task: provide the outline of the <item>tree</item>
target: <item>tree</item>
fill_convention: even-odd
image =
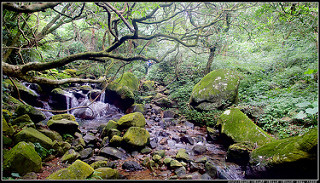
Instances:
[[[195,3],[191,2],[183,3],[170,2],[164,3],[136,3],[132,2],[128,3],[121,2],[109,3],[104,2],[90,3],[74,3],[3,3],[4,36],[4,40],[3,44],[4,54],[2,62],[3,74],[30,82],[50,84],[59,84],[79,82],[88,82],[97,83],[106,81],[106,72],[101,79],[89,79],[71,78],[59,80],[53,80],[37,75],[37,72],[64,66],[77,61],[98,62],[112,66],[115,60],[125,65],[134,61],[142,60],[143,61],[152,60],[156,62],[161,62],[170,54],[174,52],[178,47],[170,42],[174,42],[195,52],[203,49],[204,45],[211,50],[213,59],[214,50],[212,46],[217,40],[211,41],[217,33],[222,32],[214,29],[222,30],[220,26],[216,26],[221,22],[226,21],[228,30],[228,13],[237,9],[245,7],[246,4],[236,3]],[[61,38],[60,32],[71,23],[74,31],[73,38],[79,41],[79,35],[83,31],[91,29],[91,39],[93,40],[97,34],[94,30],[103,31],[102,46],[86,52],[74,52],[62,57],[53,58],[44,58],[37,62],[33,61],[33,57],[25,51],[37,51],[42,59],[41,52],[37,48],[47,46],[55,42],[71,41],[72,37]],[[168,43],[168,48],[165,52],[158,56],[142,54],[144,49],[151,44],[154,46],[162,42]],[[86,26],[79,30],[75,23],[84,20]],[[137,48],[133,51],[127,51],[127,49],[133,47]],[[144,45],[139,49],[139,43]],[[106,45],[106,37],[109,38]],[[96,44],[92,40],[90,44]],[[211,46],[208,42],[214,42]],[[14,56],[19,55],[19,58]]]

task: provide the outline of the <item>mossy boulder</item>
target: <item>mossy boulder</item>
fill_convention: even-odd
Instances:
[[[92,174],[91,178],[96,179],[119,179],[119,175],[120,175],[117,169],[113,169],[108,167],[103,167],[95,169],[94,173]]]
[[[118,123],[118,129],[126,129],[130,127],[145,127],[146,122],[144,117],[142,113],[140,112],[135,112],[123,116],[119,119],[117,125]]]
[[[317,178],[317,168],[318,132],[318,128],[313,128],[308,132],[304,135],[300,136],[291,137],[274,141],[264,145],[252,151],[250,161],[251,169],[247,172],[247,176],[253,178],[281,178],[292,179],[301,178],[305,179],[312,178]]]
[[[249,162],[250,156],[251,151],[254,149],[254,144],[249,142],[241,142],[239,143],[233,144],[229,146],[227,153],[226,161],[233,162],[237,163],[241,165],[245,165]]]
[[[26,105],[22,104],[24,105],[19,105],[16,110],[15,113],[18,116],[25,115],[23,114],[28,114],[31,119],[34,123],[37,123],[41,121],[46,119],[46,116],[39,110],[38,110],[32,106],[30,105]]]
[[[225,69],[218,69],[220,70],[215,70],[209,73],[198,82],[194,87],[191,96],[189,100],[190,105],[196,109],[202,111],[208,111],[216,109],[223,109],[235,103],[237,103],[238,99],[238,87],[240,81],[238,75],[233,71]]]
[[[96,169],[104,167],[108,167],[109,163],[108,161],[104,160],[100,160],[95,162],[94,162],[91,164],[89,165],[94,169]]]
[[[21,83],[17,81],[14,81],[14,82],[18,89],[20,96],[21,99],[27,103],[31,105],[40,107],[38,102],[37,101],[37,100],[39,96],[38,94],[31,90]],[[17,92],[15,87],[9,79],[5,79],[3,83],[4,87],[8,88],[12,91],[11,93],[13,97],[18,98],[18,92]]]
[[[126,132],[123,137],[123,141],[127,144],[125,147],[136,149],[135,148],[141,149],[142,148],[150,142],[150,135],[148,131],[146,129],[138,127],[130,127]]]
[[[9,125],[8,124],[6,120],[5,120],[3,116],[2,117],[2,131],[4,135],[7,135],[12,136],[14,132],[14,129]]]
[[[112,137],[109,144],[110,146],[117,147],[121,146],[123,139],[124,138],[119,136],[119,135],[116,135],[112,136]]]
[[[25,115],[20,116],[13,120],[12,120],[11,124],[14,125],[16,125],[20,127],[18,128],[23,128],[24,126],[31,127],[35,128],[35,125],[31,119],[28,114],[23,114]]]
[[[80,88],[80,89],[82,92],[82,93],[86,94],[93,89],[91,86],[87,85],[82,85]]]
[[[65,154],[71,147],[71,145],[67,142],[60,141],[54,140],[53,143],[53,150],[54,148],[58,156],[61,156]]]
[[[175,158],[178,160],[182,160],[187,161],[190,159],[188,153],[187,155],[186,149],[179,149],[177,153]]]
[[[148,80],[144,82],[143,81],[142,87],[143,91],[154,91],[155,87],[155,81]]]
[[[32,143],[28,143],[23,141],[21,141],[11,149],[11,150],[4,154],[3,161],[3,169],[5,173],[8,172],[17,172],[21,175],[23,175],[29,172],[40,172],[40,171],[42,167],[41,158],[35,150],[34,146]]]
[[[270,142],[274,140],[274,138],[272,137],[255,124],[243,113],[237,108],[233,108],[227,110],[218,118],[217,125],[220,129],[221,136],[227,137],[226,139],[230,140],[231,142],[229,143],[236,143],[243,142],[247,141],[254,144],[255,143],[260,146]]]
[[[155,97],[152,100],[152,102],[158,106],[162,107],[166,107],[169,108],[173,106],[173,102],[169,99],[168,98],[166,95],[159,93],[157,93]]]
[[[67,180],[81,179],[85,179],[92,175],[94,171],[94,170],[91,166],[84,162],[80,160],[77,160],[73,163],[67,168],[61,169],[53,173],[46,178],[46,179],[53,180],[59,180],[63,179]]]
[[[73,149],[70,149],[66,152],[65,153],[61,158],[61,160],[63,163],[66,162],[71,163],[78,159],[80,156],[80,154]]]
[[[51,120],[58,120],[65,119],[73,121],[76,121],[75,116],[71,114],[66,113],[64,114],[59,114],[51,116],[49,119],[49,120],[53,119]]]
[[[110,133],[112,129],[117,129],[118,125],[118,123],[112,120],[109,120],[107,124],[103,129],[101,134],[101,138],[103,138],[107,136],[110,136]]]
[[[63,141],[62,137],[58,132],[44,128],[37,129],[40,130],[38,131],[44,134],[48,137],[53,141],[55,140],[58,141]]]
[[[47,127],[48,125],[49,129],[56,131],[61,134],[73,134],[80,131],[78,128],[79,124],[75,121],[64,119],[58,120],[54,120],[52,119],[47,122]]]
[[[114,81],[107,86],[107,87],[105,91],[105,103],[109,103],[114,105],[120,109],[124,111],[126,111],[134,102],[134,95],[132,91],[129,87],[122,85]]]
[[[139,112],[144,113],[145,112],[144,105],[142,104],[134,104],[129,108],[127,109],[126,113]]]
[[[14,136],[14,140],[16,144],[17,143],[24,141],[26,142],[30,142],[34,143],[37,142],[42,146],[47,149],[51,149],[53,145],[53,143],[51,139],[42,133],[35,129],[31,127],[27,127],[23,129],[18,133]]]
[[[114,81],[117,83],[118,83],[123,86],[127,86],[130,90],[135,91],[137,91],[139,88],[140,81],[138,79],[135,75],[130,72],[125,72],[125,73]]]

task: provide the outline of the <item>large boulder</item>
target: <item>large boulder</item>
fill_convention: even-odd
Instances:
[[[75,116],[71,114],[65,113],[63,114],[57,114],[50,117],[49,120],[53,119],[54,120],[58,120],[65,119],[73,121],[76,121]]]
[[[56,131],[61,134],[69,134],[73,135],[76,132],[80,132],[80,130],[78,128],[79,124],[76,121],[63,119],[59,120],[54,120],[52,119],[47,122],[47,126],[52,130]]]
[[[237,108],[233,108],[225,111],[218,119],[217,124],[218,128],[220,128],[220,133],[222,137],[228,137],[225,139],[230,140],[230,143],[248,142],[259,145],[260,146],[270,142],[275,139],[272,137],[255,124],[243,113]]]
[[[105,179],[119,179],[120,175],[117,169],[113,169],[108,167],[103,167],[95,169],[94,173],[92,174],[91,178],[96,179],[94,178]]]
[[[2,131],[4,135],[9,135],[9,136],[13,135],[14,131],[13,127],[8,124],[3,116],[2,117]]]
[[[38,107],[42,107],[41,101],[40,103],[38,99],[39,96],[40,95],[31,90],[21,83],[14,80],[15,86],[13,85],[11,81],[9,79],[5,79],[3,83],[4,87],[9,88],[10,88],[13,97],[18,98],[19,96],[17,91],[15,85],[17,88],[18,89],[21,99],[30,105],[36,106]]]
[[[238,94],[239,78],[235,72],[230,70],[222,69],[218,69],[220,70],[215,70],[209,73],[204,77],[194,86],[189,102],[191,106],[198,110],[203,111],[208,111],[216,109],[223,109],[233,104],[233,103],[237,103],[238,98]]]
[[[47,179],[52,180],[69,179],[67,180],[81,179],[85,179],[92,175],[94,171],[94,170],[91,166],[84,162],[80,160],[76,160],[74,163],[67,168],[61,169],[53,173],[46,178]]]
[[[8,152],[4,154],[3,161],[3,169],[5,173],[10,172],[17,172],[21,175],[23,175],[29,172],[40,172],[40,171],[42,167],[41,158],[35,150],[34,146],[32,143],[28,143],[23,141],[21,142],[20,142],[16,145]]]
[[[46,116],[39,110],[38,110],[32,106],[30,105],[25,105],[23,104],[18,106],[15,112],[17,116],[22,116],[20,115],[28,114],[31,119],[34,123],[37,123],[41,121],[46,119]]]
[[[35,128],[35,125],[31,119],[28,114],[23,114],[25,115],[20,116],[13,120],[12,120],[11,124],[14,125],[16,125],[20,127],[18,128],[23,128],[24,126],[31,127]]]
[[[50,93],[52,97],[50,101],[49,99],[49,103],[52,108],[56,110],[63,110],[67,109],[67,99],[68,99],[66,95],[66,93],[63,89],[59,88],[55,88],[50,92],[52,93]]]
[[[277,179],[281,178],[286,179],[296,179],[300,178],[305,179],[316,179],[318,171],[317,166],[318,158],[317,160],[318,138],[318,128],[314,128],[302,136],[296,136],[278,140],[271,142],[252,151],[250,161],[250,168],[246,172],[246,177],[251,178],[259,178]]]
[[[126,86],[133,91],[138,90],[139,90],[139,86],[140,82],[137,77],[133,74],[129,72],[125,72],[124,74],[115,80],[115,82],[119,83],[121,85]]]
[[[146,122],[144,117],[142,113],[140,112],[135,112],[123,116],[119,119],[117,125],[118,123],[118,129],[126,129],[130,127],[145,127]]]
[[[51,149],[53,145],[53,143],[51,139],[42,133],[35,129],[30,127],[27,127],[23,129],[18,133],[14,136],[14,139],[15,143],[21,142],[22,141],[36,143],[36,142],[40,144],[42,146],[47,149]]]
[[[126,148],[133,149],[140,149],[142,148],[150,142],[150,135],[148,131],[146,129],[138,127],[130,127],[126,132],[123,137],[123,141],[127,144],[126,147]]]
[[[105,103],[109,103],[114,105],[120,109],[124,111],[126,111],[134,102],[134,96],[133,91],[135,91],[139,89],[139,81],[132,73],[126,72],[121,76],[114,81],[108,84],[108,85],[105,92]],[[104,84],[103,87],[105,87]]]

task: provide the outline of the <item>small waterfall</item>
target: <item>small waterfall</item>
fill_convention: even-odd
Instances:
[[[103,102],[104,104],[105,98],[105,91],[103,91],[100,96],[100,102]]]
[[[79,104],[78,100],[77,99],[74,95],[73,93],[65,92],[66,101],[67,111],[68,109],[67,113],[71,114],[69,110],[70,109],[78,106]]]

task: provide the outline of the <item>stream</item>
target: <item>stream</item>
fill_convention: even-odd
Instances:
[[[165,156],[174,158],[180,148],[184,148],[189,155],[190,160],[196,161],[202,158],[206,158],[215,164],[217,171],[217,179],[240,180],[245,179],[245,173],[240,166],[234,163],[225,161],[227,150],[223,145],[213,141],[208,140],[207,135],[206,128],[197,126],[190,122],[186,121],[178,121],[172,117],[163,118],[163,111],[157,113],[152,108],[152,104],[146,104],[146,111],[144,114],[146,121],[146,129],[150,134],[150,145],[152,152],[147,154],[142,154],[136,151],[132,152],[127,152],[128,158],[124,160],[116,160],[117,164],[117,168],[122,175],[127,179],[156,179],[167,180],[174,175],[174,171],[164,167],[157,169],[152,173],[149,169],[144,166],[142,170],[132,171],[123,170],[121,166],[125,161],[130,160],[138,161],[140,164],[147,157],[152,158],[152,153],[158,150],[165,150]],[[88,98],[87,94],[80,90],[75,88],[65,89],[66,105],[68,110],[69,109],[90,104],[90,108],[81,108],[68,111],[68,113],[73,114],[79,124],[79,129],[84,137],[89,131],[97,138],[100,144],[102,140],[99,137],[101,130],[100,126],[105,124],[111,119],[116,120],[125,115],[122,111],[113,105],[105,102],[105,93],[103,92],[96,101],[91,104],[91,100]],[[204,167],[194,170],[188,166],[185,173],[192,176],[192,179],[211,179],[200,176],[205,173]],[[35,107],[41,109],[51,110],[50,103],[53,98],[47,101],[41,101],[44,107]],[[196,146],[202,146],[206,148],[206,152],[199,154],[194,153],[193,148]],[[49,119],[54,114],[50,112],[43,112],[48,118],[43,122],[44,126]],[[95,149],[92,159],[96,156],[100,156]],[[30,88],[28,84],[24,84],[31,90],[36,93],[35,91]],[[121,151],[125,152],[121,147]]]

